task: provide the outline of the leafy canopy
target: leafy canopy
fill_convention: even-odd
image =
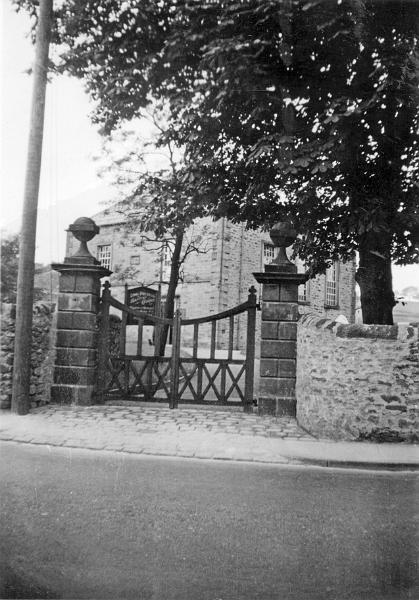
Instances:
[[[199,202],[215,215],[245,221],[251,226],[270,226],[275,220],[291,217],[303,235],[299,247],[300,254],[312,262],[313,272],[323,270],[331,258],[352,256],[368,239],[377,244],[376,252],[399,263],[413,262],[418,256],[419,220],[417,195],[418,147],[418,41],[419,3],[399,0],[223,0],[215,2],[208,0],[108,0],[98,3],[92,0],[66,0],[57,11],[56,40],[62,47],[58,68],[82,79],[96,104],[94,118],[108,133],[123,121],[134,117],[154,99],[170,106],[170,128],[160,137],[163,144],[169,139],[185,149],[185,166],[181,178],[195,190],[190,203]]]

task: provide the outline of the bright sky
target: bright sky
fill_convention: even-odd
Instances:
[[[58,76],[48,85],[38,219],[36,261],[46,263],[63,259],[65,246],[65,229],[78,217],[92,215],[102,209],[115,193],[97,176],[97,166],[92,157],[100,153],[101,143],[100,137],[89,118],[92,107],[80,81]],[[31,77],[23,72],[31,66],[35,51],[26,35],[30,28],[29,18],[23,13],[16,14],[7,0],[2,0],[0,4],[1,32],[1,94],[0,98],[1,122],[0,162],[1,166],[1,228],[10,231],[18,231],[20,227],[23,196],[32,83]],[[394,288],[399,291],[410,285],[419,286],[419,265],[393,268]]]
[[[80,82],[66,77],[56,77],[47,87],[44,139],[39,204],[36,260],[45,263],[62,259],[64,254],[65,235],[64,231],[77,217],[91,215],[101,209],[100,201],[109,199],[110,191],[96,175],[97,167],[91,156],[99,153],[101,146],[100,137],[89,119],[91,107]],[[0,9],[2,13],[1,41],[1,72],[2,76],[1,93],[1,227],[10,230],[19,230],[21,220],[32,85],[32,78],[23,72],[32,65],[35,50],[26,35],[30,27],[29,18],[23,13],[16,14],[7,0],[2,0]]]

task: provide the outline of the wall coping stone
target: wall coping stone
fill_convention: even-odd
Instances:
[[[419,323],[389,325],[343,324],[337,321],[318,316],[317,314],[308,312],[300,316],[299,325],[308,328],[328,330],[337,337],[344,338],[384,339],[385,340],[405,340],[414,338],[416,328],[416,337],[419,337]]]
[[[398,325],[385,325],[363,324],[340,324],[336,330],[336,337],[358,338],[381,339],[397,339],[398,335]]]

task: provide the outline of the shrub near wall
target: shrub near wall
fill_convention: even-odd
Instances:
[[[30,392],[31,406],[35,407],[49,402],[54,360],[53,332],[54,304],[36,303],[33,309],[33,318],[31,364],[31,379]],[[0,338],[0,371],[1,377],[0,408],[10,408],[11,403],[15,326],[15,305],[2,303],[2,310]]]
[[[303,315],[299,322],[297,352],[297,418],[300,425],[316,436],[340,440],[366,440],[388,442],[419,442],[418,424],[419,378],[419,346],[417,326],[345,325],[312,315]]]

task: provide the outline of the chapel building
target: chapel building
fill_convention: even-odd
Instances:
[[[255,286],[259,294],[259,287],[252,273],[263,271],[266,264],[272,261],[276,251],[267,232],[247,230],[243,224],[235,224],[224,218],[214,221],[210,217],[197,220],[185,233],[185,244],[192,243],[199,251],[189,253],[181,269],[181,279],[176,291],[176,307],[182,310],[182,318],[195,318],[224,311],[246,301],[250,286]],[[141,240],[141,234],[128,232],[124,216],[108,208],[92,217],[101,230],[89,244],[90,251],[102,264],[113,272],[110,279],[112,295],[123,302],[125,283],[130,287],[144,286],[160,290],[163,303],[167,291],[170,269],[171,245],[151,238]],[[328,318],[334,318],[342,314],[351,323],[355,321],[355,260],[344,263],[337,261],[327,270],[326,274],[317,276],[299,288],[299,300],[301,313],[309,311]],[[244,349],[246,329],[243,319],[238,318],[235,330],[235,348]],[[67,255],[73,254],[79,244],[70,234],[67,239]],[[223,329],[217,332],[217,345],[223,347]],[[303,262],[297,260],[298,271],[304,272]],[[261,327],[258,317],[257,333]]]

